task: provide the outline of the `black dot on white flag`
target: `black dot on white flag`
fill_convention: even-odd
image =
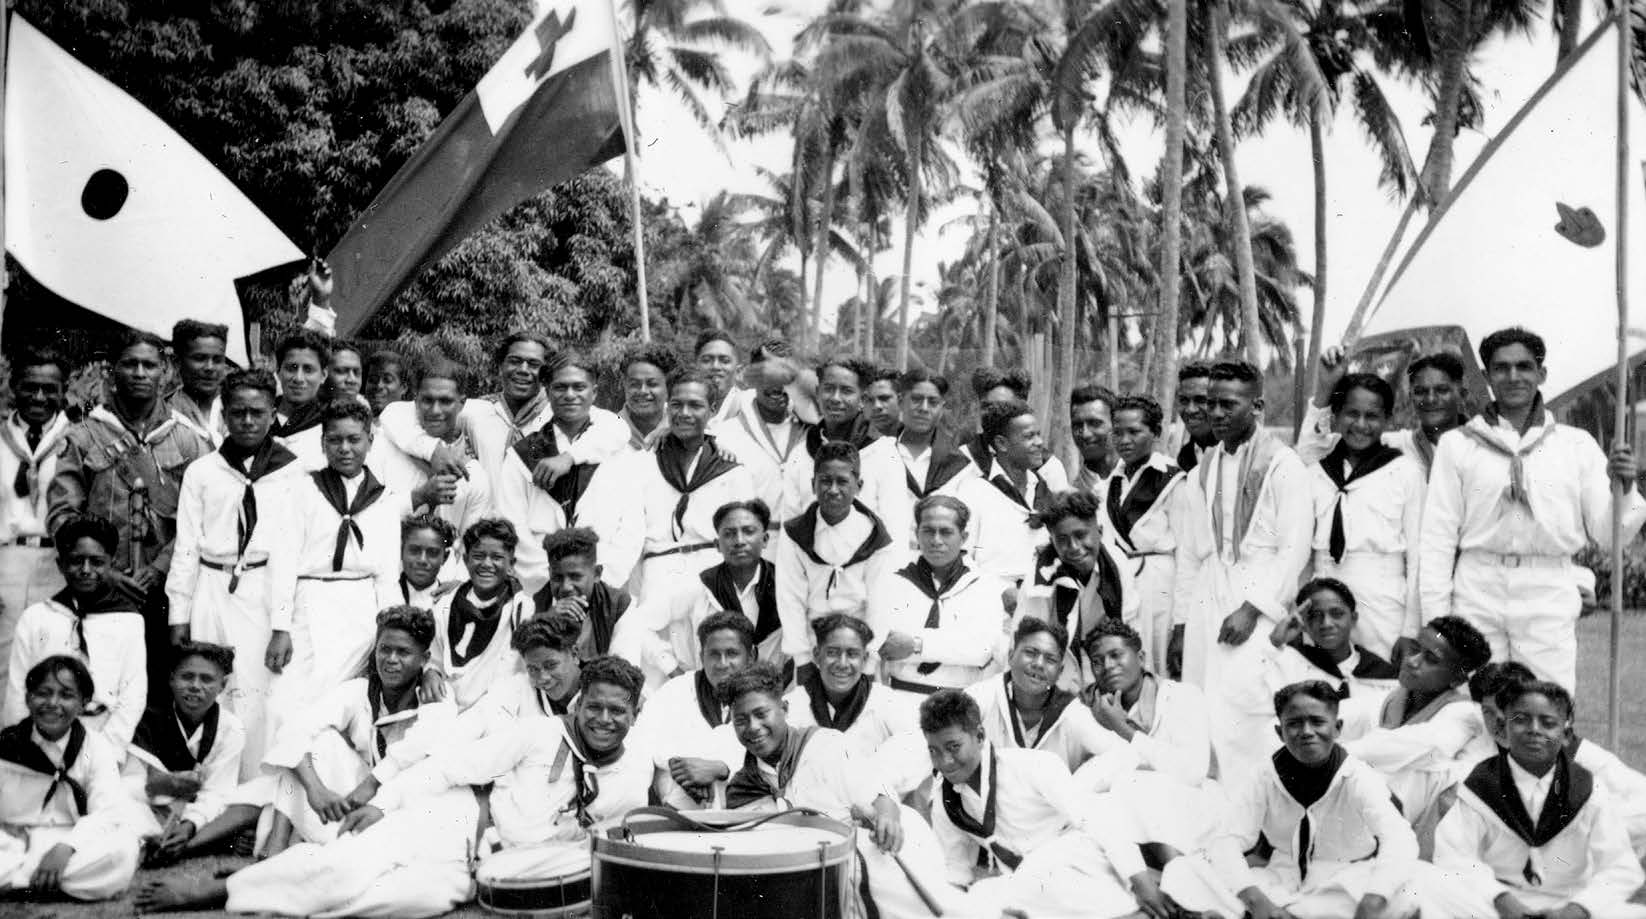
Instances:
[[[87,215],[96,220],[107,220],[117,215],[129,197],[129,184],[123,175],[115,170],[104,168],[96,171],[89,177],[82,192],[81,200],[82,208]]]

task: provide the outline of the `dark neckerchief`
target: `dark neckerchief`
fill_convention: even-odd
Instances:
[[[951,481],[971,464],[970,459],[956,448],[952,437],[940,430],[934,432],[930,448],[930,457],[924,483],[917,482],[910,471],[905,466],[906,487],[916,500],[932,495]]]
[[[505,613],[505,609],[515,593],[512,583],[505,583],[490,603],[485,608],[474,603],[472,583],[464,582],[453,595],[447,626],[449,664],[458,667],[465,666],[485,652],[496,634]],[[456,648],[467,624],[475,630],[468,644],[468,650],[461,652]]]
[[[594,647],[592,656],[607,653],[610,648],[617,621],[624,615],[631,603],[631,598],[626,591],[612,587],[601,581],[597,581],[590,591],[587,601],[587,622],[590,638]],[[535,615],[545,615],[552,608],[556,600],[549,585],[545,585],[532,597]]]
[[[47,753],[32,740],[33,724],[32,719],[26,719],[0,731],[0,759],[37,773],[53,777],[46,793],[39,806],[42,810],[49,804],[60,786],[66,787],[72,798],[78,816],[86,816],[88,812],[88,794],[83,786],[68,774],[77,762],[86,740],[87,731],[78,719],[70,725],[61,768],[53,763]]]
[[[796,770],[805,747],[819,729],[815,727],[798,728],[790,727],[774,764],[777,769],[777,787],[772,787],[761,773],[755,754],[746,752],[743,765],[729,780],[726,791],[726,804],[728,808],[736,809],[769,797],[775,799],[782,797]]]
[[[1035,741],[1032,745],[1026,742],[1026,735],[1017,708],[1011,674],[1009,670],[1003,676],[1008,719],[1016,746],[1024,748],[1038,748],[1045,740],[1076,696],[1072,693],[1054,686],[1050,690],[1045,706],[1042,710]]]
[[[405,603],[411,604],[414,592],[425,589],[432,590],[438,586],[438,580],[432,583],[426,588],[418,588],[411,584],[403,572],[398,578],[398,585]]]
[[[560,506],[569,526],[576,520],[578,503],[599,467],[593,463],[579,463],[574,465],[569,473],[560,477],[547,492]],[[542,460],[559,455],[554,423],[551,421],[548,425],[514,443],[512,448],[522,461],[528,474],[532,474],[536,467]],[[591,422],[586,421],[577,436],[589,430]]]
[[[1318,766],[1310,766],[1302,763],[1283,747],[1271,756],[1278,777],[1285,791],[1305,809],[1299,821],[1295,857],[1301,879],[1306,880],[1313,847],[1313,827],[1307,809],[1324,797],[1347,758],[1346,750],[1335,743],[1327,760]]]
[[[965,809],[958,789],[947,778],[941,779],[941,801],[945,814],[956,828],[975,839],[980,846],[986,846],[996,859],[1014,871],[1021,862],[1021,855],[992,840],[996,827],[996,803],[999,780],[998,764],[995,751],[992,745],[989,749],[989,777],[988,786],[984,791],[984,812],[981,820],[973,818]]]
[[[1516,788],[1507,750],[1500,749],[1496,755],[1478,764],[1465,781],[1465,785],[1519,838],[1531,848],[1540,848],[1549,843],[1573,821],[1593,793],[1593,776],[1588,770],[1572,761],[1570,753],[1562,748],[1553,767],[1555,774],[1541,812],[1534,822]]]
[[[950,577],[942,583],[938,582],[937,574],[930,564],[922,557],[898,570],[895,574],[915,586],[930,602],[923,629],[935,629],[941,627],[941,597],[970,571],[963,562],[956,565]],[[920,674],[930,674],[942,665],[933,661],[918,664],[916,668]]]
[[[242,494],[240,514],[237,523],[237,556],[244,556],[258,522],[258,508],[253,485],[265,477],[285,467],[296,460],[296,455],[281,445],[271,435],[251,451],[243,450],[229,440],[225,440],[219,451],[229,467],[247,478]]]
[[[89,657],[89,646],[86,639],[84,623],[87,616],[110,613],[139,613],[139,604],[123,591],[106,584],[95,593],[84,597],[77,596],[66,587],[51,597],[54,602],[70,610],[74,617],[73,631],[80,652]]]
[[[831,437],[824,432],[824,424],[820,423],[809,428],[806,433],[805,446],[809,456],[815,458],[820,447],[826,442],[839,441],[848,443],[861,452],[881,437],[874,429],[865,413],[860,412],[854,419],[846,436],[842,438]]]
[[[1358,661],[1350,674],[1342,673],[1338,663],[1333,661],[1327,649],[1297,640],[1289,645],[1315,667],[1336,678],[1342,680],[1352,677],[1364,679],[1385,680],[1398,679],[1399,669],[1381,657],[1361,646],[1354,646],[1359,655]],[[1340,689],[1340,698],[1348,698],[1349,690],[1346,685]]]
[[[820,516],[819,504],[814,501],[805,511],[783,524],[784,533],[797,545],[813,564],[824,567],[837,567],[818,556],[814,547],[816,530]],[[854,500],[851,508],[867,517],[871,523],[870,534],[846,561],[837,566],[841,569],[848,568],[866,561],[876,552],[892,544],[892,540],[878,517],[860,501]]]
[[[327,468],[311,473],[316,486],[328,504],[341,518],[337,531],[331,568],[333,572],[341,572],[349,538],[352,534],[357,545],[363,548],[363,533],[354,518],[369,508],[385,493],[385,489],[368,468],[362,468],[362,480],[352,503],[348,503],[346,487],[343,477],[333,469]]]
[[[575,719],[570,715],[560,715],[566,752],[570,753],[574,786],[573,798],[571,803],[578,825],[586,830],[596,822],[589,811],[600,794],[598,778],[584,767],[591,765],[595,771],[619,761],[624,752],[623,743],[607,753],[596,754],[591,752],[584,743]],[[551,780],[557,780],[563,761],[557,756]]]
[[[714,437],[705,434],[699,448],[698,460],[689,481],[686,475],[687,468],[694,456],[674,434],[670,433],[658,443],[655,453],[657,466],[664,481],[680,495],[673,513],[673,533],[677,539],[684,530],[684,517],[692,494],[701,487],[737,468],[738,464],[720,457]]]
[[[132,742],[136,746],[154,755],[168,771],[177,772],[193,770],[208,758],[215,741],[219,725],[220,705],[214,703],[205,714],[200,725],[201,738],[197,755],[189,752],[185,735],[173,705],[151,706],[145,710],[135,729]]]
[[[1146,463],[1135,476],[1135,483],[1122,500],[1121,495],[1127,477],[1123,475],[1111,476],[1106,503],[1109,519],[1114,525],[1115,532],[1130,546],[1132,528],[1154,505],[1166,488],[1179,473],[1178,469],[1168,465],[1164,471]]]
[[[987,481],[1015,504],[1033,515],[1044,509],[1051,497],[1050,488],[1040,474],[1031,472],[1035,477],[1033,496],[1025,496],[1022,490],[1002,471],[988,477]],[[1043,525],[1037,517],[1031,516],[1029,523],[1030,529],[1040,529]]]
[[[382,687],[373,670],[367,681],[367,695],[372,723],[373,741],[379,761],[386,756],[388,741],[382,726],[376,724],[383,715],[385,707]],[[409,700],[408,705],[399,711],[404,711],[420,708],[420,702],[416,690],[406,694]]]
[[[861,675],[841,706],[831,714],[828,694],[818,667],[800,667],[799,684],[808,696],[810,710],[818,726],[844,731],[854,725],[865,709],[874,682],[868,675]]]
[[[1082,590],[1096,589],[1102,602],[1106,618],[1119,619],[1123,606],[1123,589],[1119,568],[1108,552],[1100,548],[1095,556],[1096,563],[1092,574],[1083,574],[1059,558],[1051,545],[1036,550],[1035,584],[1052,587],[1052,603],[1055,619],[1071,636],[1071,647],[1079,657],[1088,637],[1075,613]],[[1096,624],[1088,622],[1086,632]]]
[[[1329,551],[1334,562],[1341,562],[1346,546],[1342,506],[1343,499],[1350,485],[1373,474],[1402,456],[1402,452],[1379,441],[1361,455],[1351,471],[1344,473],[1345,462],[1353,455],[1342,438],[1320,462],[1321,469],[1336,488],[1331,529],[1329,539]]]
[[[727,722],[726,711],[719,701],[716,689],[710,682],[704,670],[700,669],[695,672],[693,685],[695,698],[701,715],[707,724],[712,727],[717,727]]]
[[[776,574],[774,563],[761,559],[759,565],[755,593],[758,609],[751,616],[749,610],[743,609],[735,579],[730,567],[723,562],[706,569],[699,574],[699,579],[722,610],[739,612],[754,623],[756,644],[760,644],[782,628],[777,609],[775,584]]]
[[[295,408],[283,424],[277,420],[271,428],[271,436],[287,438],[319,426],[323,419],[323,408],[318,398]]]
[[[1187,435],[1176,457],[1176,466],[1186,474],[1193,471],[1199,465],[1199,451],[1193,438]]]

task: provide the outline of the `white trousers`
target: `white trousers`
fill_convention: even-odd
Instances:
[[[1030,916],[1082,917],[1086,919],[1110,919],[1135,913],[1139,907],[1127,880],[1120,877],[1094,839],[1072,830],[1026,854],[1015,870],[975,882],[967,892],[969,915],[998,916],[1006,909],[1016,909]]]
[[[1148,665],[1158,672],[1165,673],[1167,648],[1173,623],[1175,560],[1172,554],[1155,554],[1145,556],[1129,563],[1137,566],[1134,587],[1140,600],[1133,618],[1127,622],[1141,637]]]
[[[315,773],[327,788],[340,795],[349,795],[370,773],[370,768],[360,754],[349,746],[337,732],[326,731],[319,736],[309,754]],[[274,786],[272,808],[292,821],[293,839],[326,844],[336,839],[339,823],[325,823],[309,804],[306,793],[293,770],[282,770],[273,778]],[[261,850],[269,820],[260,823],[258,846]]]
[[[871,832],[860,827],[855,836],[856,848],[867,876],[869,894],[881,917],[918,917],[933,915],[909,879],[911,875],[942,909],[945,916],[971,916],[964,909],[964,894],[948,882],[941,848],[929,825],[911,808],[903,806],[900,813],[905,842],[895,857],[883,851],[874,843]]]
[[[1236,581],[1237,569],[1216,556],[1207,559],[1197,574],[1187,601],[1192,604],[1187,612],[1184,647],[1184,681],[1200,686],[1207,699],[1211,738],[1221,779],[1227,787],[1236,788],[1280,745],[1272,728],[1275,722],[1272,697],[1263,677],[1276,650],[1267,638],[1270,623],[1260,618],[1248,639],[1241,645],[1222,644],[1217,640],[1224,620],[1244,603],[1244,593]]]
[[[1515,660],[1528,666],[1539,679],[1556,682],[1569,690],[1575,690],[1577,643],[1575,628],[1581,606],[1572,564],[1568,561],[1555,566],[1532,566],[1512,567],[1466,552],[1459,559],[1454,570],[1453,611],[1479,629],[1491,647],[1493,661]]]
[[[0,547],[0,698],[3,698],[9,668],[11,647],[20,615],[28,606],[46,599],[63,588],[64,582],[56,564],[55,549],[10,545]]]
[[[1371,878],[1374,862],[1365,861],[1352,863],[1312,863],[1307,883],[1301,883],[1294,868],[1283,871],[1262,867],[1252,868],[1252,874],[1258,888],[1273,902],[1298,919],[1343,919],[1353,916]],[[1215,911],[1229,917],[1245,916],[1245,905],[1218,875],[1204,854],[1183,855],[1168,863],[1161,876],[1161,891],[1183,908],[1192,911]],[[1397,891],[1384,912],[1386,919],[1402,919],[1416,914],[1420,902],[1414,885],[1408,884]],[[1433,915],[1457,919],[1453,914],[1441,912]]]
[[[246,730],[246,742],[240,768],[240,780],[246,781],[260,774],[264,753],[271,740],[268,712],[270,699],[281,676],[268,670],[263,661],[272,632],[266,600],[268,589],[268,570],[266,566],[244,571],[234,594],[229,592],[231,573],[204,567],[199,572],[189,626],[192,639],[229,646],[235,653],[235,668],[219,701],[242,721]]]
[[[1499,913],[1493,902],[1500,890],[1478,883],[1477,876],[1455,873],[1428,863],[1419,863],[1417,886],[1421,892],[1423,916],[1443,916],[1449,919],[1498,919]],[[1553,912],[1572,900],[1573,892],[1565,891],[1557,893],[1517,887],[1509,892],[1534,913]],[[1643,919],[1646,915],[1646,905],[1634,904],[1619,900],[1595,902],[1586,898],[1584,904],[1590,911],[1591,919]]]
[[[379,603],[374,580],[368,577],[350,580],[300,579],[297,584],[292,629],[293,657],[282,683],[291,684],[289,695],[301,704],[358,675],[368,658],[375,636]]]
[[[83,901],[107,900],[116,897],[128,887],[138,867],[139,841],[137,835],[121,831],[113,831],[91,839],[75,839],[76,847],[61,875],[60,888],[65,895]],[[41,860],[55,845],[67,841],[72,831],[71,827],[34,827],[27,830],[27,843],[7,833],[0,833],[0,889],[11,890],[26,889]]]
[[[1409,591],[1405,555],[1400,553],[1346,552],[1340,563],[1334,563],[1326,551],[1314,554],[1314,576],[1335,578],[1348,586],[1355,596],[1357,620],[1352,636],[1352,641],[1389,660],[1396,639],[1401,637],[1408,618]]]
[[[239,871],[228,879],[228,911],[306,916],[366,916],[417,919],[447,912],[473,896],[468,865],[479,811],[472,791],[460,786],[420,800],[410,809],[394,811],[361,833],[338,836],[326,844],[300,843],[273,857]]]
[[[1137,770],[1117,777],[1104,798],[1128,814],[1138,839],[1143,842],[1160,843],[1184,853],[1205,849],[1214,831],[1220,826],[1227,804],[1222,785],[1208,778],[1199,786],[1190,786],[1169,774],[1150,770]]]

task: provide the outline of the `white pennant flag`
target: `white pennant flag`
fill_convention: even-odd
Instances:
[[[247,365],[243,318],[234,279],[304,258],[302,252],[210,162],[143,105],[81,63],[17,15],[11,18],[5,99],[6,248],[33,277],[58,296],[123,324],[168,337],[174,322],[185,317],[226,324],[230,329],[229,358]]]
[[[1490,142],[1460,181],[1444,209],[1413,243],[1368,322],[1363,342],[1366,347],[1454,328],[1464,331],[1471,349],[1493,330],[1519,324],[1545,337],[1549,347],[1544,398],[1552,402],[1615,367],[1618,318],[1615,293],[1615,234],[1616,54],[1619,31],[1614,20],[1596,31]],[[1646,178],[1640,158],[1646,151],[1646,108],[1635,98],[1630,116],[1631,158],[1625,179],[1628,187],[1628,247],[1642,256],[1631,259],[1628,278],[1630,301],[1638,315],[1646,315]]]

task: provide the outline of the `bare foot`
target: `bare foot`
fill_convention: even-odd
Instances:
[[[226,881],[211,879],[168,878],[150,880],[140,886],[134,896],[134,905],[139,913],[178,911],[194,907],[219,908],[226,905],[227,894]]]

